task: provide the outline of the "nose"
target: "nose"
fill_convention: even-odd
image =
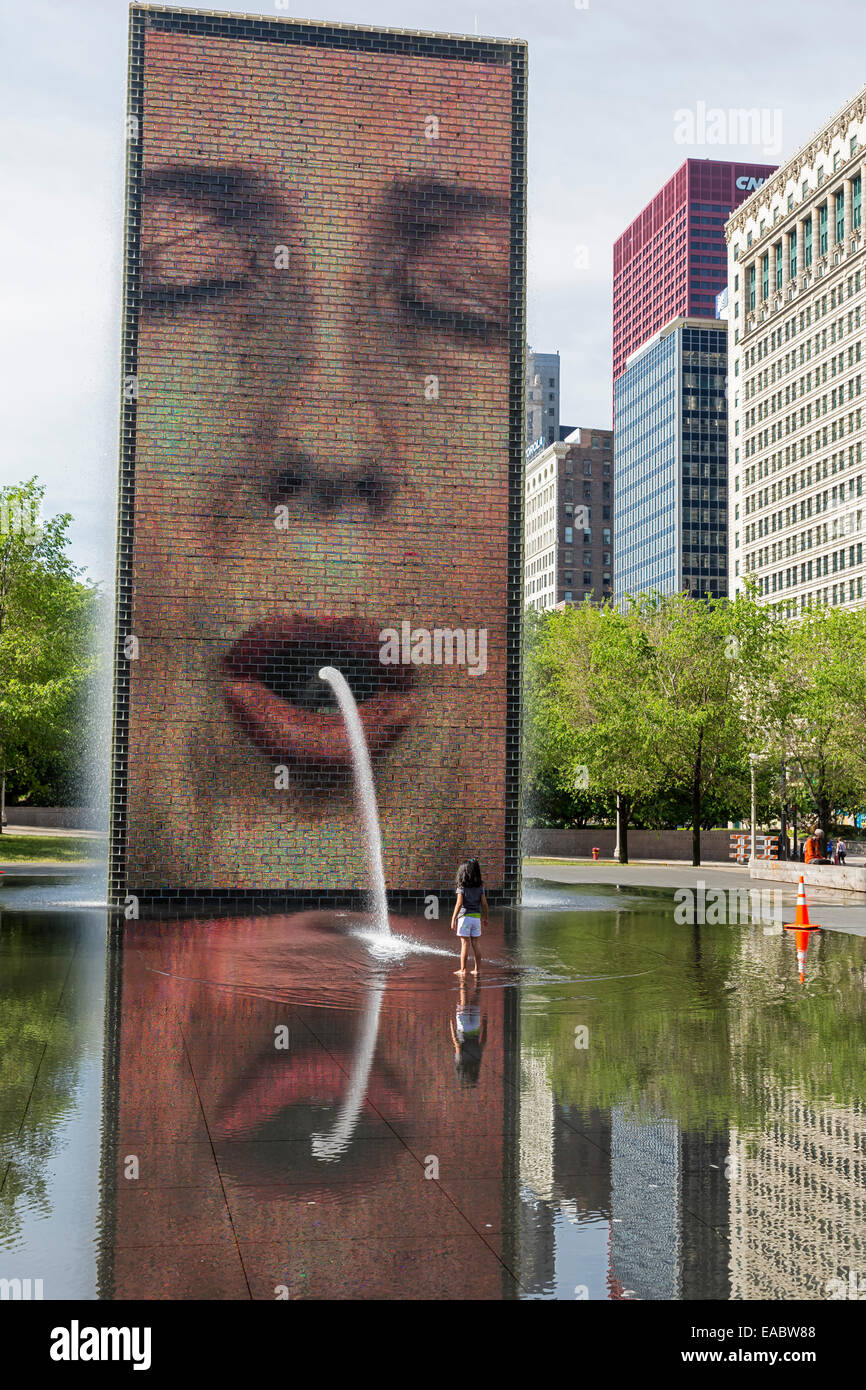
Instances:
[[[382,455],[357,455],[337,459],[328,453],[307,454],[290,445],[284,460],[270,472],[268,501],[272,507],[287,503],[294,498],[306,499],[312,510],[323,517],[361,503],[373,517],[379,517],[387,511],[394,492],[394,483],[388,472]]]
[[[276,371],[268,373],[268,399],[262,402],[262,450],[266,464],[265,486],[270,507],[300,499],[308,509],[322,517],[359,506],[364,516],[377,517],[387,511],[401,482],[395,416],[398,405],[388,387],[388,347],[371,288],[355,268],[349,273],[329,260],[316,274],[308,262],[303,266],[301,302],[276,331],[284,340]]]

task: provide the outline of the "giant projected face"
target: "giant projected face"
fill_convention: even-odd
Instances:
[[[336,665],[354,690],[374,762],[389,889],[419,890],[445,884],[467,851],[480,856],[489,888],[502,883],[505,801],[510,272],[511,74],[508,65],[152,31],[145,38],[132,630],[141,650],[130,666],[128,880],[141,888],[357,889],[366,882],[364,849],[353,798],[348,739],[318,668]]]

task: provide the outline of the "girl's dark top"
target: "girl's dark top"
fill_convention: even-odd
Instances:
[[[469,915],[478,915],[484,890],[483,884],[471,886],[468,885],[462,888],[463,900],[462,908],[465,913]]]

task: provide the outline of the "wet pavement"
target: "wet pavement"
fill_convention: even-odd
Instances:
[[[41,1280],[45,1298],[294,1299],[825,1299],[866,1266],[866,1155],[862,1055],[866,944],[859,936],[826,930],[810,940],[805,983],[799,984],[794,941],[771,922],[678,922],[670,886],[527,879],[524,908],[494,917],[485,936],[482,982],[459,981],[448,919],[392,918],[393,941],[384,944],[348,912],[118,924],[107,941],[98,874],[41,876],[4,887],[1,919],[0,1278]]]

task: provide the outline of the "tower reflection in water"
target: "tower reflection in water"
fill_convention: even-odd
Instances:
[[[396,963],[377,962],[348,930],[349,916],[309,913],[289,917],[129,924],[124,934],[118,1032],[113,1285],[116,1297],[444,1297],[503,1298],[515,1292],[505,1137],[515,1100],[505,1049],[504,990],[482,991],[487,1027],[484,1054],[469,1083],[456,1064],[451,1031],[457,996],[446,928],[438,932],[437,954],[409,954]],[[392,930],[411,936],[419,925],[392,919]]]

